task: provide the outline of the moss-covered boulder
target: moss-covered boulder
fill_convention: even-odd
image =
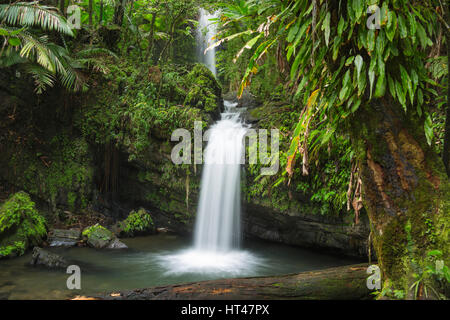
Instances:
[[[95,225],[85,228],[82,233],[83,238],[89,246],[93,247],[98,249],[107,247],[110,242],[115,238],[114,234],[106,228],[96,223]]]
[[[213,119],[218,119],[223,106],[221,96],[221,87],[212,73],[205,65],[200,64],[196,64],[190,73],[186,76],[186,83],[189,91],[188,92],[184,102],[185,105],[201,109],[213,117]]]
[[[145,209],[141,208],[137,211],[131,211],[127,218],[118,224],[119,230],[119,235],[122,237],[131,237],[135,236],[152,234],[156,232],[156,229],[152,218],[150,214]]]
[[[18,192],[10,197],[0,208],[0,258],[19,256],[23,254],[29,247],[41,244],[47,233],[46,226],[46,222],[43,216],[36,210],[35,205],[28,194],[24,192]]]
[[[98,249],[104,249],[102,248],[113,249],[125,249],[128,247],[123,243],[117,239],[113,232],[102,226],[98,224],[85,228],[82,233],[83,240],[91,247]]]

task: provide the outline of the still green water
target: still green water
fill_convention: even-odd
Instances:
[[[203,270],[185,273],[181,272],[183,266],[173,266],[175,259],[171,258],[173,254],[186,251],[191,245],[192,240],[172,235],[161,234],[153,236],[141,237],[121,240],[130,248],[126,250],[97,250],[90,248],[47,248],[51,251],[59,254],[66,258],[71,264],[79,265],[81,270],[81,290],[67,290],[66,282],[69,275],[63,270],[50,270],[43,267],[30,266],[31,252],[19,258],[0,260],[0,299],[66,299],[76,296],[161,285],[233,277],[275,275],[320,269],[362,262],[354,259],[319,253],[314,251],[267,242],[255,241],[245,241],[242,253],[236,256],[244,261],[233,261],[228,268],[217,269],[209,272],[207,268]]]

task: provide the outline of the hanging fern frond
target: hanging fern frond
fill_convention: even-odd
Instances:
[[[54,84],[55,79],[53,74],[51,73],[46,69],[39,65],[33,64],[27,64],[23,67],[25,71],[32,76],[35,82],[35,89],[36,93],[40,94],[48,87],[52,87]]]

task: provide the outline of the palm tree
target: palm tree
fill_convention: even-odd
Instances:
[[[49,40],[49,33],[53,32],[59,35],[64,40],[63,36],[74,36],[73,31],[64,18],[57,11],[54,7],[41,5],[36,2],[16,2],[18,3],[0,5],[0,36],[4,38],[0,48],[0,69],[14,65],[31,75],[35,81],[37,93],[41,93],[47,87],[52,87],[58,78],[63,86],[72,91],[79,91],[86,87],[75,66],[75,62],[70,56],[67,48],[60,46]]]

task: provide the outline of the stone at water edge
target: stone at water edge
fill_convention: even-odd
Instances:
[[[89,246],[98,249],[108,248],[109,249],[124,249],[129,248],[125,244],[120,241],[111,231],[104,227],[98,224],[85,228],[82,233],[83,238]]]
[[[129,247],[119,240],[120,239],[115,238],[114,240],[110,242],[110,244],[106,247],[109,249],[126,249]]]
[[[62,256],[49,252],[39,247],[34,247],[33,249],[32,258],[30,264],[33,265],[42,265],[51,268],[66,268],[69,264]]]
[[[66,247],[75,246],[81,239],[81,231],[77,229],[66,230],[62,229],[54,229],[49,233],[48,238],[49,246],[54,247],[58,246],[62,246]]]

